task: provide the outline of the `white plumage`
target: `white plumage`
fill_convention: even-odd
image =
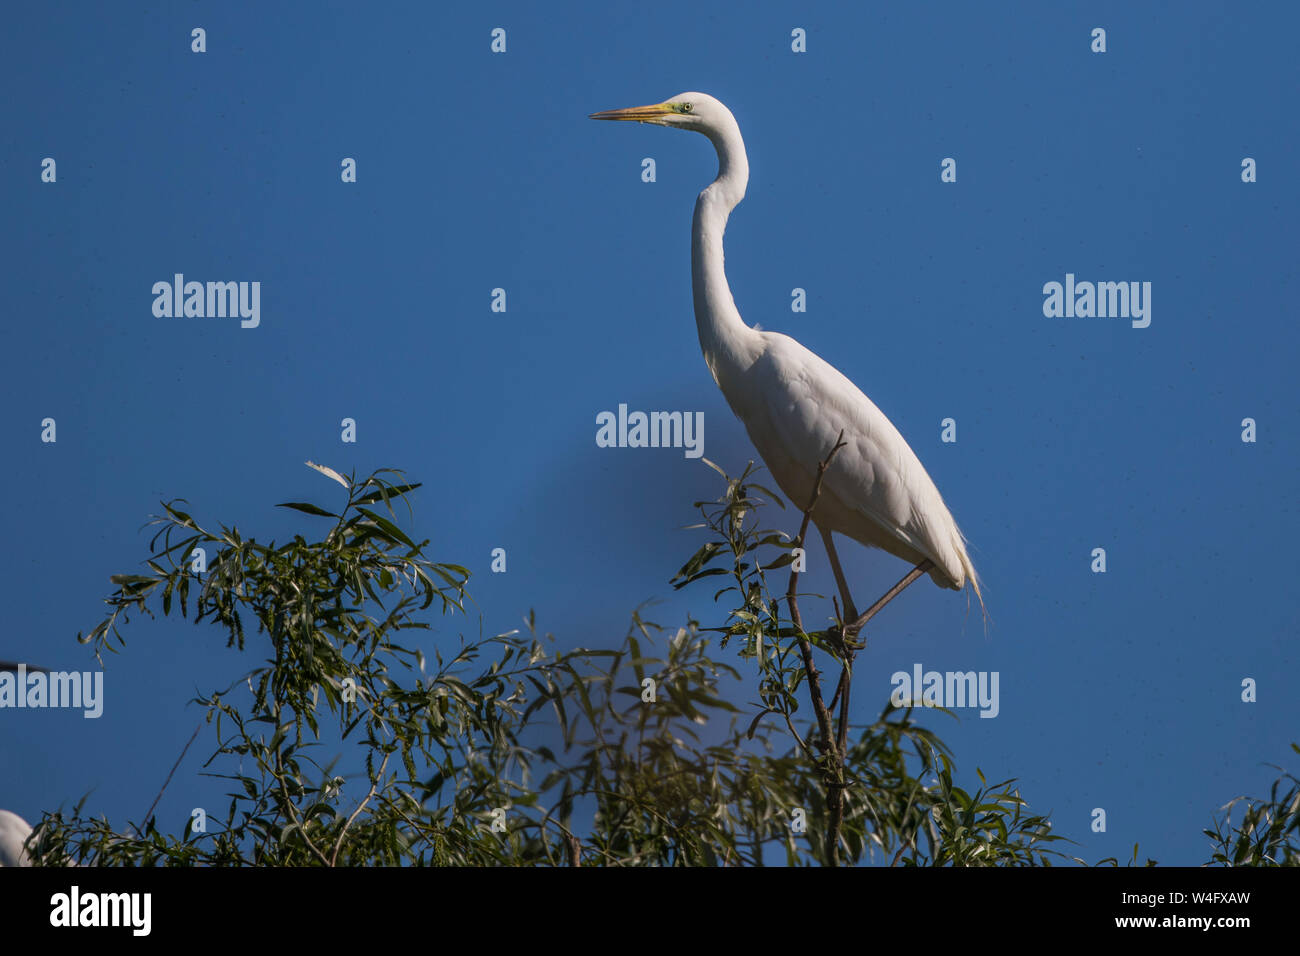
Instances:
[[[825,458],[842,429],[845,443],[828,470],[813,515],[818,528],[841,533],[865,545],[877,547],[914,565],[928,558],[935,564],[930,577],[941,586],[960,590],[968,579],[980,590],[961,533],[924,467],[888,418],[838,370],[788,336],[761,331],[763,350],[728,398],[778,485],[797,507],[806,507],[816,480],[816,463]],[[743,381],[751,375],[760,388]]]
[[[22,817],[10,811],[0,809],[0,867],[11,867],[30,866],[30,862],[24,849],[24,843],[33,830]]]
[[[836,532],[915,564],[931,560],[930,576],[940,586],[960,590],[969,582],[982,603],[980,586],[961,533],[931,478],[897,429],[869,398],[838,370],[789,336],[750,328],[741,319],[724,274],[723,235],[729,214],[745,195],[748,178],[747,157],[738,125],[727,107],[709,95],[688,91],[660,104],[591,114],[594,119],[631,120],[698,131],[712,140],[719,158],[719,175],[698,197],[693,221],[692,270],[695,312],[701,347],[712,375],[784,494],[800,509],[808,505],[819,464],[830,452],[842,430],[845,442],[826,474],[813,515],[843,587],[831,533]]]

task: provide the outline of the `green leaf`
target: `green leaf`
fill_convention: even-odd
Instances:
[[[357,505],[367,505],[382,501],[387,502],[392,496],[402,496],[422,486],[421,482],[385,487],[381,486],[379,490],[369,492],[357,498],[353,503]]]
[[[700,460],[706,465],[718,473],[725,480],[729,480],[728,477],[723,469],[707,458],[701,458]]]
[[[340,516],[310,503],[302,502],[284,502],[276,505],[276,507],[288,508],[312,515],[336,518]]]
[[[357,510],[371,520],[392,538],[415,550],[416,545],[390,520],[366,508],[358,507]]]

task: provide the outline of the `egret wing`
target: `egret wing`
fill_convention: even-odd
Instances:
[[[750,435],[782,487],[800,509],[805,507],[815,481],[817,463],[827,457],[842,429],[845,445],[837,454],[823,481],[823,492],[840,505],[828,514],[830,529],[907,558],[910,551],[933,560],[950,588],[963,585],[966,571],[953,542],[961,536],[933,481],[896,428],[871,400],[838,370],[788,336],[768,332],[768,347],[749,372],[762,387],[755,392],[764,407]]]

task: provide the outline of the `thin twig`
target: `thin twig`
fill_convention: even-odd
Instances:
[[[170,782],[176,770],[201,730],[203,724],[200,722],[171,769],[153,802],[143,818],[142,825],[147,827],[149,820],[152,816],[153,812]],[[137,833],[142,839],[144,834],[137,826]]]
[[[284,781],[284,770],[280,759],[280,755],[277,751],[276,758],[276,775],[285,810],[297,829],[307,847],[324,866],[331,866],[330,861],[311,839],[306,830],[306,822],[300,820],[296,812],[295,808]]]
[[[330,861],[329,866],[336,866],[338,855],[348,830],[367,803],[373,798],[379,783],[382,779],[385,772],[387,763],[391,755],[391,751],[386,753],[376,774],[375,779],[366,795],[345,823],[337,839]]]
[[[794,737],[802,752],[811,758],[814,756],[812,751],[798,732],[788,712],[781,711],[788,728]]]

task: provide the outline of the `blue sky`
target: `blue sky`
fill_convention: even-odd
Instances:
[[[505,4],[456,11],[429,4],[219,4],[23,7],[0,36],[0,75],[11,92],[0,139],[0,240],[9,306],[4,349],[8,623],[0,654],[67,670],[94,666],[74,636],[99,621],[110,574],[134,569],[149,541],[139,529],[163,498],[186,497],[200,522],[233,522],[264,541],[304,526],[276,501],[328,501],[337,488],[301,464],[308,458],[342,470],[399,467],[421,482],[415,524],[437,558],[472,568],[473,618],[442,624],[429,641],[516,628],[529,609],[563,644],[614,645],[643,601],[663,624],[721,618],[704,588],[674,595],[667,580],[698,545],[690,502],[719,493],[716,474],[678,449],[596,448],[596,414],[618,408],[704,412],[706,456],[737,473],[754,452],[700,359],[690,300],[689,231],[693,198],[717,171],[708,141],[676,131],[588,122],[586,114],[702,89],[729,104],[747,140],[752,179],[726,235],[728,278],[746,321],[790,334],[840,368],[894,421],[929,471],[970,541],[993,621],[986,635],[962,597],[920,582],[873,623],[854,698],[863,719],[882,707],[896,669],[998,671],[1000,715],[926,718],[955,749],[964,779],[1019,777],[1023,795],[1090,859],[1141,851],[1167,864],[1202,863],[1211,811],[1241,792],[1263,794],[1299,733],[1294,565],[1296,474],[1297,128],[1285,108],[1296,87],[1296,10],[1212,4],[835,5],[809,13],[799,4],[659,3],[647,6]],[[109,661],[104,716],[0,709],[0,805],[32,819],[93,789],[91,806],[118,821],[142,816],[200,717],[186,701],[250,668],[216,633],[175,619],[135,626],[126,653]],[[195,280],[261,282],[261,321],[154,317],[152,286],[180,272]],[[1042,285],[1070,274],[1081,280],[1151,282],[1152,321],[1044,317]],[[194,750],[159,806],[164,828],[179,831],[191,806],[225,804],[198,774]],[[845,542],[840,552],[863,605],[907,570],[898,560]],[[812,583],[830,589],[820,547],[814,546]],[[494,547],[507,548],[507,573],[488,572]],[[340,182],[342,158],[357,159],[358,182]],[[342,418],[358,421],[358,442],[340,442]],[[193,27],[207,30],[207,53],[189,51]],[[506,53],[489,51],[492,28],[507,30]],[[1107,810],[1107,833],[1090,832],[1094,807]],[[1258,702],[1241,702],[1242,679],[1258,681]],[[943,158],[957,160],[957,182],[939,181]],[[807,53],[790,51],[793,28],[807,30]],[[44,418],[57,420],[57,444],[40,441]],[[1258,182],[1242,183],[1242,158],[1257,161]],[[794,287],[807,289],[807,312],[790,311]],[[1106,29],[1106,53],[1090,52],[1093,28]],[[1258,441],[1241,442],[1242,419],[1257,421]],[[40,181],[44,158],[57,161],[57,183]],[[940,441],[940,421],[952,417],[959,440]],[[656,159],[657,182],[641,182],[643,158]],[[489,310],[496,287],[507,289],[507,312]],[[1096,547],[1107,550],[1106,574],[1089,568]]]

